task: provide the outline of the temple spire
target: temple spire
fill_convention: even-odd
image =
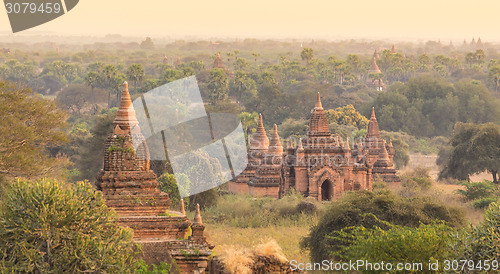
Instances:
[[[320,99],[320,94],[318,91],[317,95],[317,99],[314,107],[311,112],[311,115],[309,119],[309,126],[308,135],[309,137],[314,136],[331,136],[328,127],[328,120],[325,112],[322,106],[321,97]]]
[[[258,125],[256,131],[252,136],[251,149],[267,149],[269,145],[269,140],[266,133],[264,128],[262,114],[259,114],[259,118]]]
[[[196,224],[203,224],[202,221],[201,213],[200,212],[200,208],[199,204],[197,204],[196,209],[196,211],[193,223]]]
[[[368,124],[367,134],[367,138],[376,137],[380,137],[379,127],[378,122],[375,116],[375,112],[373,107],[371,117]]]
[[[390,163],[390,159],[386,148],[386,142],[384,139],[383,142],[381,152],[378,160],[381,161],[382,161],[388,164]]]
[[[317,95],[317,100],[315,106],[315,108],[321,108],[322,110],[322,105],[320,96],[320,92],[318,92]]]
[[[293,143],[292,138],[290,135],[287,147],[289,149],[293,149]]]
[[[278,155],[283,153],[283,149],[277,129],[277,125],[275,124],[274,123],[272,135],[270,140],[270,144],[268,149],[268,153]]]
[[[370,72],[379,73],[381,72],[376,62],[376,58],[374,57],[372,60],[372,66]]]
[[[121,99],[119,107],[117,111],[116,117],[113,122],[115,130],[115,134],[120,133],[121,130],[129,130],[133,127],[139,124],[139,123],[136,117],[135,111],[133,107],[131,98],[128,89],[128,83],[124,81],[123,85],[123,89],[121,95]]]
[[[180,201],[180,210],[181,214],[186,215],[184,201],[182,198]]]
[[[391,50],[393,54],[396,53],[396,49],[394,44],[393,43],[392,48]]]

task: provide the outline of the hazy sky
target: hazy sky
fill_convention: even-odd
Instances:
[[[481,37],[483,41],[500,41],[500,1],[496,0],[422,0],[416,1],[394,0],[230,0],[189,0],[179,1],[155,0],[81,0],[77,6],[67,14],[48,23],[20,33],[28,34],[51,31],[62,34],[89,35],[120,34],[159,37],[176,36],[263,37],[291,38],[304,36],[322,38],[418,39],[422,40],[440,39],[444,42],[451,39],[460,40]],[[11,31],[7,16],[4,8],[0,13],[0,31]]]

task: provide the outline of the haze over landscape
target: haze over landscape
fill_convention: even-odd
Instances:
[[[120,34],[126,36],[181,37],[241,37],[272,38],[375,39],[417,40],[440,39],[444,41],[452,40],[457,42],[474,37],[493,42],[500,41],[500,34],[495,23],[496,14],[500,8],[500,2],[484,0],[473,1],[432,1],[428,0],[403,2],[393,0],[371,1],[364,0],[336,1],[315,0],[311,1],[284,0],[266,1],[261,0],[249,1],[235,1],[225,0],[203,1],[199,0],[185,1],[128,1],[110,0],[104,1],[88,0],[80,2],[75,9],[55,20],[15,35],[51,34],[64,35],[93,35]],[[5,12],[0,12],[0,32],[11,34],[9,22]]]

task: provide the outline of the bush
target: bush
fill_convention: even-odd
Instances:
[[[178,208],[180,205],[180,201],[181,199],[180,194],[175,176],[173,174],[165,173],[156,180],[159,182],[159,187],[161,191],[168,193],[172,203],[171,207],[174,208]],[[178,175],[180,176],[181,180],[185,180],[186,182],[181,185],[185,186],[189,187],[189,184],[187,176],[183,174]],[[189,208],[189,199],[185,199],[184,201],[186,208]]]
[[[472,202],[472,206],[477,209],[484,209],[488,208],[490,204],[497,201],[499,199],[497,198],[493,198],[487,197],[489,198],[484,198],[478,199]]]
[[[480,261],[484,262],[486,260],[499,260],[500,256],[500,204],[493,202],[489,206],[484,215],[484,219],[483,223],[476,227],[471,227],[460,232],[454,235],[455,244],[450,247],[451,250],[455,252],[454,256],[457,260],[464,259],[476,261],[476,265]]]
[[[470,201],[478,199],[490,197],[496,195],[497,190],[497,186],[491,182],[486,180],[482,182],[467,182],[465,181],[460,184],[465,185],[466,189],[464,190],[457,190],[458,193],[464,196],[465,201]]]
[[[338,251],[342,243],[326,237],[328,235],[347,227],[362,226],[366,228],[371,228],[377,224],[373,218],[367,218],[365,214],[370,213],[374,215],[379,219],[397,225],[413,227],[418,227],[420,223],[429,224],[435,219],[441,220],[450,226],[462,226],[465,222],[463,209],[451,207],[444,205],[430,197],[425,197],[403,198],[392,193],[389,191],[383,190],[377,192],[361,191],[345,193],[342,197],[330,205],[322,216],[318,224],[312,227],[308,236],[302,239],[301,243],[301,247],[310,250],[310,256],[312,261],[317,262],[327,259],[332,259],[331,252]]]
[[[142,259],[137,262],[136,268],[134,272],[136,274],[167,274],[172,272],[172,265],[162,262],[158,265],[153,264],[149,265],[143,260]]]
[[[321,212],[321,204],[309,198],[305,198],[298,194],[290,194],[278,200],[267,197],[262,197],[254,198],[250,196],[236,195],[229,194],[220,197],[218,204],[205,210],[203,214],[206,221],[229,225],[235,227],[247,228],[248,227],[267,227],[277,225],[287,226],[296,225],[300,226],[309,225],[317,221],[318,214]]]
[[[114,214],[107,208],[100,192],[96,192],[88,183],[81,182],[75,185],[64,185],[55,181],[43,180],[33,182],[20,180],[12,184],[7,192],[0,211],[0,272],[68,273],[73,272],[106,272],[121,273],[129,270],[133,267],[134,255],[131,230],[120,228],[115,221]]]
[[[395,225],[377,219],[374,215],[370,215],[379,225],[372,228],[367,228],[360,226],[345,228],[329,237],[345,244],[340,249],[332,254],[344,261],[350,261],[365,260],[371,263],[380,263],[378,262],[390,263],[394,266],[401,262],[408,263],[423,263],[422,270],[429,270],[428,262],[442,261],[449,259],[448,254],[448,248],[451,241],[451,235],[452,229],[443,223],[433,222],[430,225],[422,224],[418,227],[408,227]],[[440,270],[443,271],[442,264]]]
[[[420,194],[421,191],[425,191],[430,189],[433,185],[433,181],[429,174],[430,168],[421,167],[417,167],[411,171],[406,173],[401,176],[400,175],[401,179],[403,188],[400,193],[401,196],[409,198]]]

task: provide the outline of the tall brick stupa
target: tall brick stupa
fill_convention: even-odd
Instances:
[[[121,100],[113,126],[113,133],[108,136],[105,142],[105,150],[102,170],[97,175],[97,188],[103,193],[107,206],[115,210],[119,218],[118,222],[122,226],[131,228],[134,233],[133,240],[141,245],[142,257],[148,264],[164,262],[171,264],[175,263],[181,273],[201,273],[206,270],[212,246],[207,243],[204,234],[204,228],[198,208],[195,219],[192,224],[183,212],[169,210],[171,202],[168,194],[159,190],[156,174],[149,168],[149,150],[140,129],[128,90],[128,83],[124,82]],[[188,235],[188,231],[191,226],[192,235]]]

